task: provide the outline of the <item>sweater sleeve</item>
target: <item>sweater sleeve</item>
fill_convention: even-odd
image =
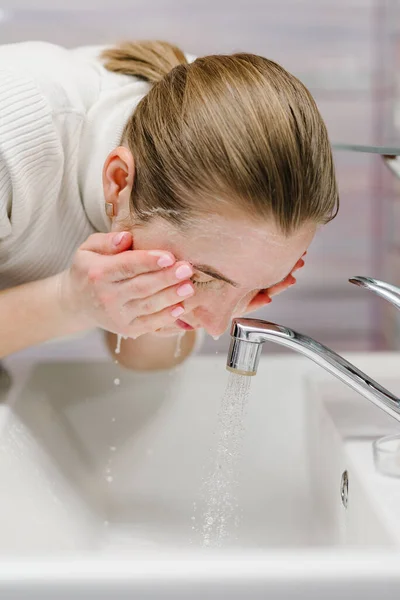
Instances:
[[[52,187],[55,194],[62,178],[65,148],[69,142],[63,139],[66,134],[61,115],[82,117],[99,93],[99,76],[88,63],[78,59],[73,52],[61,47],[41,42],[28,42],[20,44],[0,45],[0,241],[10,236],[17,238],[31,225],[38,211],[43,209],[37,199],[48,197]]]
[[[24,226],[31,222],[35,204],[29,201],[33,193],[38,196],[50,182],[46,181],[46,174],[54,173],[54,168],[58,162],[55,158],[55,152],[60,145],[55,129],[50,106],[33,81],[28,77],[12,70],[0,68],[0,240],[11,234],[16,235],[23,232]]]

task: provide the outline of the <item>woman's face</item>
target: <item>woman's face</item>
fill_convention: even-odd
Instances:
[[[267,295],[260,293],[286,278],[310,244],[317,228],[314,224],[305,225],[288,238],[283,235],[273,222],[260,221],[257,225],[232,206],[223,213],[194,217],[184,230],[157,216],[144,225],[132,225],[133,249],[146,250],[168,250],[180,261],[188,261],[194,269],[193,282],[196,293],[183,303],[186,311],[181,320],[195,328],[204,328],[210,335],[219,336],[226,330],[233,316],[241,316],[248,311],[249,303],[253,300],[251,309],[258,308],[270,301]],[[126,229],[126,223],[130,215],[130,205],[135,172],[133,156],[127,146],[120,146],[110,153],[103,168],[103,185],[105,201],[113,204],[116,217],[112,226],[114,230]],[[177,325],[163,329],[161,333],[176,333],[183,330]]]
[[[204,328],[210,335],[219,336],[227,329],[232,318],[244,315],[249,304],[259,293],[281,281],[290,273],[298,260],[308,248],[315,234],[316,226],[310,224],[304,226],[290,237],[285,237],[273,223],[262,223],[255,225],[244,217],[215,215],[194,218],[189,226],[183,230],[159,217],[144,225],[133,227],[134,249],[147,250],[167,250],[173,253],[177,260],[188,261],[195,270],[192,279],[195,289],[195,295],[184,302],[185,310],[182,320],[195,328]],[[177,325],[163,329],[160,333],[171,334],[183,330]],[[264,304],[268,303],[268,299],[264,294],[260,294],[260,299],[265,298]],[[257,305],[257,309],[263,304],[262,300]]]

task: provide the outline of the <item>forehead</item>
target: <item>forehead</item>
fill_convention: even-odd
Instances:
[[[263,221],[258,224],[244,218],[216,215],[195,216],[183,230],[162,219],[156,219],[147,224],[143,232],[147,243],[158,242],[157,248],[169,250],[180,260],[187,260],[193,264],[206,264],[216,269],[229,278],[239,283],[241,287],[248,288],[264,287],[280,280],[288,274],[295,263],[308,247],[315,233],[315,227],[308,225],[289,237],[283,235],[273,223]]]

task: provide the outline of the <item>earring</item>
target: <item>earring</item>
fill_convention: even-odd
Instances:
[[[114,217],[114,207],[113,203],[110,203],[106,202],[105,205],[105,209],[107,216],[111,218]]]

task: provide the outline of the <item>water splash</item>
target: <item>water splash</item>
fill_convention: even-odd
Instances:
[[[128,336],[124,336],[120,334],[117,334],[117,345],[115,349],[115,354],[120,354],[121,350],[121,345],[122,339],[127,340],[128,338]],[[136,337],[135,336],[131,336],[131,339],[136,339]],[[118,362],[117,360],[116,362]]]
[[[177,334],[177,344],[175,350],[174,357],[177,358],[181,356],[181,352],[182,350],[181,348],[182,340],[185,334],[185,331],[183,331]]]
[[[117,335],[117,345],[115,349],[115,354],[120,354],[121,349],[122,335],[118,334]]]
[[[201,520],[199,532],[202,538],[203,546],[220,547],[233,533],[239,524],[238,513],[237,491],[240,461],[242,453],[244,434],[244,418],[249,396],[251,378],[231,373],[229,377],[228,384],[220,405],[216,434],[217,438],[217,448],[210,474],[204,480],[201,493],[205,506],[204,513]]]

